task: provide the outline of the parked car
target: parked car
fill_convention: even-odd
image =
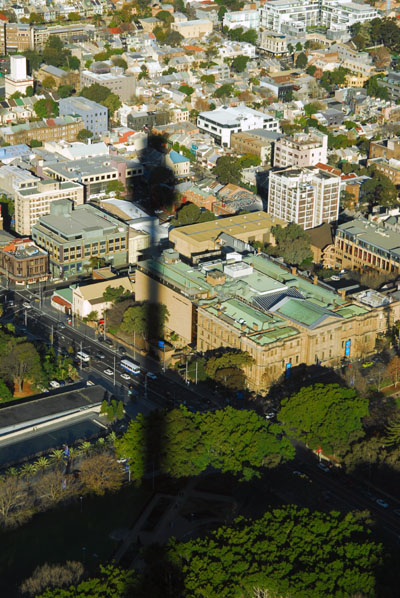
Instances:
[[[54,380],[53,379],[50,383],[50,387],[53,388],[58,388],[60,387],[60,383],[58,381]]]
[[[328,466],[321,462],[322,463],[318,463],[318,467],[323,471],[327,473],[328,472],[330,472],[330,468]]]
[[[377,504],[383,508],[387,508],[389,507],[389,503],[388,503],[383,499],[378,498],[376,501]]]
[[[109,345],[109,346],[113,346],[113,341],[111,339],[107,338],[105,339],[105,343]]]
[[[27,309],[30,309],[32,307],[30,303],[26,301],[25,300],[22,304],[23,307]]]

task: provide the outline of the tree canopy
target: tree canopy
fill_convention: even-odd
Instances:
[[[233,85],[228,83],[225,83],[215,90],[214,95],[215,98],[224,98],[229,97],[233,95],[234,89]]]
[[[231,67],[235,71],[240,73],[245,71],[247,66],[247,64],[250,59],[249,57],[241,55],[237,55],[232,62]]]
[[[337,512],[324,513],[294,506],[270,509],[261,519],[251,520],[241,517],[235,520],[231,526],[224,526],[212,532],[207,537],[194,539],[184,543],[170,542],[170,559],[182,570],[185,590],[184,595],[199,598],[214,596],[221,598],[236,598],[253,595],[254,588],[266,589],[271,596],[292,596],[298,598],[315,598],[328,597],[345,598],[358,595],[369,597],[375,596],[375,570],[381,559],[382,547],[371,540],[367,531],[354,515],[350,513],[343,515]]]
[[[202,211],[197,205],[190,203],[184,203],[176,212],[175,217],[171,220],[170,225],[177,227],[197,223],[205,222],[216,219],[216,217],[211,211],[207,210]]]
[[[33,106],[35,112],[39,118],[48,118],[52,116],[58,116],[58,105],[55,101],[50,98],[47,98],[36,101]]]
[[[117,94],[112,93],[110,89],[97,83],[95,83],[87,87],[83,87],[80,92],[80,95],[98,103],[108,108],[111,115],[122,105],[121,101]]]
[[[77,139],[82,141],[85,140],[89,139],[93,137],[93,133],[89,130],[84,128],[79,131],[77,135]]]
[[[308,60],[306,55],[304,52],[300,52],[297,57],[296,59],[295,66],[298,68],[303,69],[307,66]]]
[[[108,301],[115,302],[123,301],[131,297],[132,293],[128,291],[121,285],[117,287],[108,286],[103,293],[103,297],[104,301]]]
[[[129,424],[128,430],[116,443],[117,454],[122,458],[128,458],[131,465],[131,474],[133,479],[139,481],[154,463],[164,473],[177,478],[199,474],[210,466],[225,472],[230,472],[247,480],[257,475],[259,467],[274,467],[293,458],[294,450],[290,442],[280,434],[280,427],[272,425],[253,411],[232,409],[231,407],[213,412],[199,413],[192,413],[184,407],[170,411],[154,412],[146,416],[141,414]]]
[[[84,580],[75,586],[72,585],[67,588],[49,588],[36,598],[105,598],[127,598],[132,595],[131,593],[134,582],[134,572],[121,569],[111,565],[101,566],[98,576]]]
[[[122,332],[130,334],[136,333],[151,339],[159,339],[163,337],[165,324],[168,318],[169,313],[165,305],[153,303],[143,303],[128,308],[124,313],[120,328]]]
[[[291,265],[299,265],[305,262],[311,261],[312,257],[312,252],[310,246],[310,242],[302,227],[294,223],[290,223],[285,227],[278,225],[272,227],[271,232],[274,237],[277,245],[273,247],[269,246],[267,250],[270,254],[283,257],[284,261]]]
[[[368,415],[368,400],[358,396],[355,390],[340,386],[337,384],[317,385],[302,388],[299,392],[283,400],[277,417],[288,435],[305,443],[312,449],[316,449],[320,446],[326,454],[339,454],[345,452],[352,442],[363,436],[362,419]]]
[[[213,172],[216,176],[219,182],[223,184],[228,184],[230,183],[240,185],[243,169],[252,166],[256,166],[260,164],[260,159],[255,155],[247,154],[239,158],[235,158],[231,156],[222,156],[218,159],[215,167],[213,168]]]
[[[235,41],[247,42],[253,45],[257,45],[257,39],[258,35],[256,30],[252,29],[247,29],[245,30],[241,27],[229,29],[226,27],[224,27],[223,30],[225,34],[230,40]]]

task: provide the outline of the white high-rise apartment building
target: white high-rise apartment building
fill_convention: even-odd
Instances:
[[[270,173],[268,195],[268,213],[287,222],[293,222],[305,229],[313,228],[325,222],[331,222],[337,220],[339,211],[341,177],[315,167],[290,168]]]
[[[260,26],[276,33],[286,33],[290,31],[300,33],[305,33],[308,26],[322,25],[337,31],[346,31],[355,23],[368,21],[378,17],[378,12],[371,6],[354,2],[340,2],[340,0],[271,0],[260,7]]]
[[[274,166],[282,168],[290,166],[300,167],[313,166],[320,162],[325,164],[327,160],[327,154],[328,136],[316,129],[312,129],[309,133],[302,132],[291,135],[285,136],[275,142],[274,149]]]

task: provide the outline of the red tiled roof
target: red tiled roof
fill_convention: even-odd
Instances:
[[[9,20],[6,16],[1,13],[0,14],[0,20],[8,22]]]
[[[128,140],[130,136],[134,134],[134,131],[126,131],[119,137],[118,142],[119,143],[124,143]]]
[[[182,47],[187,51],[200,52],[204,52],[204,49],[198,46],[190,45],[186,45]]]
[[[357,178],[357,175],[355,173],[351,173],[346,175],[346,174],[341,175],[341,180],[347,180]]]
[[[340,170],[326,164],[321,163],[317,163],[315,166],[320,169],[323,170],[324,170],[333,174],[340,175],[341,173],[341,171]]]
[[[108,30],[110,33],[115,34],[120,34],[122,32],[121,28],[117,26],[118,27],[109,27]]]
[[[70,303],[61,297],[57,296],[53,296],[51,300],[52,302],[62,306],[70,308],[71,307],[71,303]]]
[[[55,120],[50,118],[46,120],[46,124],[49,126],[56,126]]]

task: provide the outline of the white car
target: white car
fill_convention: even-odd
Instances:
[[[153,373],[149,371],[146,375],[147,375],[147,377],[153,380],[156,380],[157,378],[157,376]]]
[[[378,498],[376,501],[377,504],[383,508],[388,508],[389,506],[389,504],[383,499]]]
[[[109,376],[113,375],[113,370],[110,369],[110,368],[106,368],[108,369],[104,370],[104,373]]]
[[[50,387],[54,388],[58,388],[60,387],[60,383],[58,381],[54,380],[53,379],[50,383]]]
[[[318,467],[323,471],[327,473],[328,472],[330,471],[329,467],[323,463],[318,463]]]
[[[23,304],[22,304],[24,308],[29,309],[32,307],[30,303],[26,301],[24,301]]]
[[[122,373],[121,376],[121,378],[125,380],[129,380],[131,379],[129,375],[125,373]]]
[[[88,386],[92,386],[96,384],[92,381],[90,380],[87,380],[86,385]]]

